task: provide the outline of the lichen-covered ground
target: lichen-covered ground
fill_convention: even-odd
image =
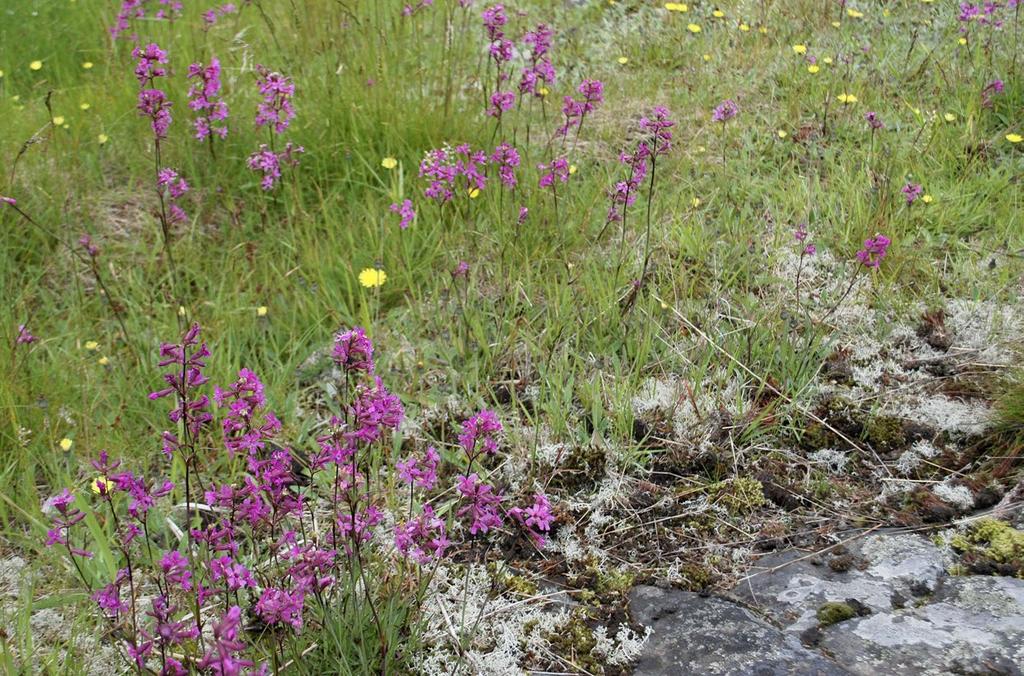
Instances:
[[[221,386],[246,367],[257,373],[282,427],[274,442],[307,459],[348,389],[330,354],[335,332],[362,325],[373,339],[380,381],[401,400],[406,417],[372,461],[393,488],[394,460],[437,447],[445,459],[431,501],[447,519],[454,545],[428,575],[395,568],[394,525],[411,515],[405,494],[380,496],[381,526],[368,548],[390,592],[404,591],[395,673],[630,673],[643,653],[647,631],[628,603],[638,585],[694,592],[734,591],[766,556],[828,549],[831,570],[857,568],[835,545],[876,532],[942,536],[943,575],[1022,577],[1020,538],[1024,439],[1024,204],[1024,92],[1019,3],[757,1],[668,3],[651,0],[509,1],[496,24],[496,3],[308,0],[217,3],[98,0],[0,2],[0,211],[0,470],[0,672],[103,673],[132,670],[124,652],[127,624],[103,622],[81,578],[105,585],[120,566],[114,528],[91,500],[97,474],[90,462],[104,449],[134,471],[176,480],[168,504],[182,503],[182,464],[159,453],[169,406],[146,395],[162,386],[157,352],[196,320],[212,352],[206,374]],[[486,408],[502,422],[499,452],[476,466],[513,504],[546,493],[555,520],[539,549],[509,522],[485,538],[471,538],[455,519],[454,481],[467,469],[457,438],[468,418]],[[283,673],[371,672],[358,632],[339,632],[308,602],[305,626],[269,631],[247,615],[245,631],[257,662],[287,643],[293,659],[271,663]],[[90,506],[89,534],[115,553],[74,565],[46,540],[55,513],[43,503],[66,486]],[[159,143],[140,104],[132,47],[155,42],[169,53],[164,86],[174,121]],[[220,60],[228,136],[196,141],[189,63]],[[430,193],[429,152],[465,143],[486,153],[477,184],[460,174],[448,203]],[[290,79],[295,116],[279,134],[257,126],[259,64]],[[527,32],[549,27],[552,81],[520,91],[521,74],[539,63]],[[202,470],[230,482],[244,479],[222,446],[217,428],[202,439]],[[519,151],[513,188],[490,155],[503,142]],[[184,196],[158,189],[155,169],[173,167],[191,186]],[[269,189],[253,155],[268,143],[281,166]],[[580,117],[580,88],[585,79],[603,83],[601,101]],[[508,89],[515,105],[493,116],[491,94]],[[671,145],[650,130],[660,114],[671,121]],[[287,141],[305,148],[295,167],[282,155]],[[136,594],[150,602],[159,589],[149,581]],[[252,612],[259,588],[236,602]],[[180,511],[159,522],[183,530]],[[405,199],[417,215],[400,226]],[[172,200],[185,218],[167,220]]]

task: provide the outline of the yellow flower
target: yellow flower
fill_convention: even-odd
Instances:
[[[788,133],[784,130],[778,130],[777,132],[777,136],[781,139],[785,139],[788,135]]]
[[[698,146],[697,148],[697,152],[699,153],[703,153],[706,152],[706,147],[704,146]]]
[[[186,310],[184,306],[179,306],[178,311],[178,315],[184,317],[186,314]]]
[[[1021,142],[1024,138],[1020,134],[1014,133],[1010,133],[1005,136],[1006,140],[1011,143],[1016,144]]]
[[[99,365],[103,366],[107,366],[109,363],[109,358],[106,356],[102,356],[98,361]]]
[[[93,68],[94,64],[90,61],[86,61],[81,64],[81,68],[88,70]]]
[[[84,111],[87,110],[92,106],[87,102],[81,102],[79,108]]]
[[[712,15],[716,18],[722,18],[726,15],[725,14],[724,12],[718,9],[715,9],[712,13]]]
[[[577,173],[578,169],[576,165],[570,165],[568,170],[570,175],[575,175],[573,174]]]
[[[91,484],[91,490],[97,494],[109,494],[115,484],[105,476],[99,476]]]
[[[890,10],[888,8],[884,8],[882,12],[883,17],[884,17],[888,18],[891,14]]]
[[[924,194],[921,198],[922,202],[926,204],[931,204],[934,200],[934,198],[929,194]]]
[[[712,58],[710,54],[708,54],[704,53],[702,58],[705,62],[709,62],[711,59]]]
[[[701,200],[697,197],[693,197],[691,201],[691,206],[695,208],[700,206],[701,202]]]
[[[748,32],[750,30],[750,26],[749,25],[745,23],[741,23],[738,27],[740,31],[744,32]]]
[[[88,340],[84,345],[85,350],[93,351],[97,350],[99,346],[98,342],[94,340]]]
[[[385,157],[381,162],[381,166],[386,169],[390,170],[395,168],[398,163],[396,159],[392,157]]]
[[[841,25],[842,24],[838,21],[832,21],[831,24],[834,28],[839,28]]]
[[[538,94],[543,97],[546,97],[549,93],[549,89],[545,87],[542,87],[538,89]]]
[[[817,64],[812,64],[807,67],[807,71],[812,74],[819,72],[820,68]]]
[[[73,442],[70,438],[62,438],[59,443],[60,448],[64,451],[68,451],[72,448]]]
[[[256,311],[257,316],[260,317],[264,317],[268,314],[268,310],[267,306],[259,306]]]
[[[761,34],[767,34],[768,32],[768,30],[766,26],[760,26],[759,29],[758,29]]]
[[[59,126],[64,124],[65,120],[64,116],[55,116],[52,121],[55,126]]]
[[[943,115],[943,118],[948,122],[954,122],[957,118],[957,117],[953,112],[948,112]]]
[[[863,13],[852,8],[847,8],[847,15],[853,18],[860,18],[864,16]]]
[[[833,59],[830,57],[824,57],[821,61],[827,65],[831,65],[833,63]]]
[[[97,139],[99,144],[101,145],[106,144],[109,140],[109,136],[102,133],[98,135]]]
[[[384,284],[387,278],[387,273],[383,270],[375,268],[366,268],[359,273],[358,280],[363,287],[370,288],[378,287]]]
[[[858,101],[857,97],[852,94],[844,93],[838,95],[837,99],[841,102],[845,104],[850,104],[854,103]]]
[[[469,189],[468,193],[470,198],[474,199],[478,197],[480,193],[480,189],[475,187],[473,187]]]
[[[798,55],[805,55],[807,52],[807,47],[802,44],[794,44],[792,47],[793,52]]]
[[[695,23],[691,23],[686,27],[690,32],[695,34],[701,32],[701,26]]]
[[[961,38],[958,38],[958,44],[962,46],[967,44],[967,39],[963,37],[959,37]]]
[[[0,70],[0,78],[3,78],[4,76],[4,71],[2,70]]]
[[[660,304],[661,309],[663,310],[667,310],[669,306],[668,305],[668,304],[663,301],[661,301]]]
[[[624,56],[620,56],[622,57],[618,57],[617,61],[620,65],[624,65],[628,63],[629,59]]]
[[[665,9],[669,11],[682,12],[688,12],[688,6],[684,3],[679,3],[669,2],[664,5]]]
[[[43,67],[43,63],[39,60],[35,60],[29,64],[29,68],[34,71],[38,71]]]

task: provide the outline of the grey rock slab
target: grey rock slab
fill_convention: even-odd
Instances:
[[[875,612],[892,611],[894,597],[906,599],[910,605],[917,596],[935,590],[949,563],[948,555],[926,538],[918,535],[873,534],[846,546],[850,554],[861,565],[844,572],[836,571],[824,564],[824,556],[816,566],[813,558],[806,558],[806,552],[791,550],[774,553],[759,560],[746,579],[732,591],[735,595],[763,611],[788,631],[798,633],[818,625],[816,612],[825,602],[855,599]]]
[[[996,674],[1019,675],[1024,664],[1024,580],[1002,577],[948,577],[925,606],[878,613],[835,625],[825,630],[819,645],[855,674],[900,673],[910,675],[968,674]]]
[[[635,620],[652,629],[633,674],[640,676],[657,676],[699,674],[708,676],[741,675],[764,676],[841,676],[850,673],[820,654],[803,647],[796,636],[781,631],[742,606],[723,598],[648,586],[638,586],[629,593],[630,609]]]

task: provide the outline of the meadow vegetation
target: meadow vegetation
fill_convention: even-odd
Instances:
[[[631,1],[315,0],[0,0],[0,364],[0,667],[8,673],[512,673],[518,670],[626,674],[645,637],[625,610],[626,592],[638,581],[662,581],[699,591],[730,583],[760,551],[821,542],[848,530],[945,524],[995,505],[1021,480],[1024,398],[1018,369],[1023,312],[1024,56],[1018,2],[747,0],[732,3]],[[1019,575],[1019,533],[991,520],[965,531],[961,548]]]

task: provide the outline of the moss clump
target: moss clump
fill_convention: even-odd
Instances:
[[[507,575],[502,581],[506,590],[521,596],[528,597],[536,596],[539,592],[539,587],[535,582],[519,575]]]
[[[613,570],[603,573],[595,570],[595,590],[600,594],[626,594],[633,587],[635,580],[635,574],[627,571],[619,570]]]
[[[857,612],[850,604],[843,602],[827,602],[817,609],[816,616],[821,627],[827,627],[852,618],[857,616]]]
[[[972,572],[988,574],[1009,575],[1024,578],[1024,532],[1014,528],[1004,521],[993,519],[982,519],[975,523],[968,531],[953,538],[950,543],[954,550],[962,554],[964,563]]]
[[[877,415],[868,419],[864,425],[863,438],[879,451],[887,451],[899,448],[906,445],[903,423],[901,419],[891,416]]]
[[[576,609],[565,623],[559,626],[555,631],[544,634],[543,638],[549,642],[552,650],[556,654],[566,659],[570,663],[592,674],[604,674],[604,669],[598,656],[594,654],[594,650],[597,645],[597,640],[592,629],[588,624],[586,614],[580,609]]]
[[[740,516],[752,512],[766,503],[762,483],[756,479],[745,477],[740,477],[730,480],[713,484],[708,489],[713,495],[715,501],[725,507],[731,516]]]

